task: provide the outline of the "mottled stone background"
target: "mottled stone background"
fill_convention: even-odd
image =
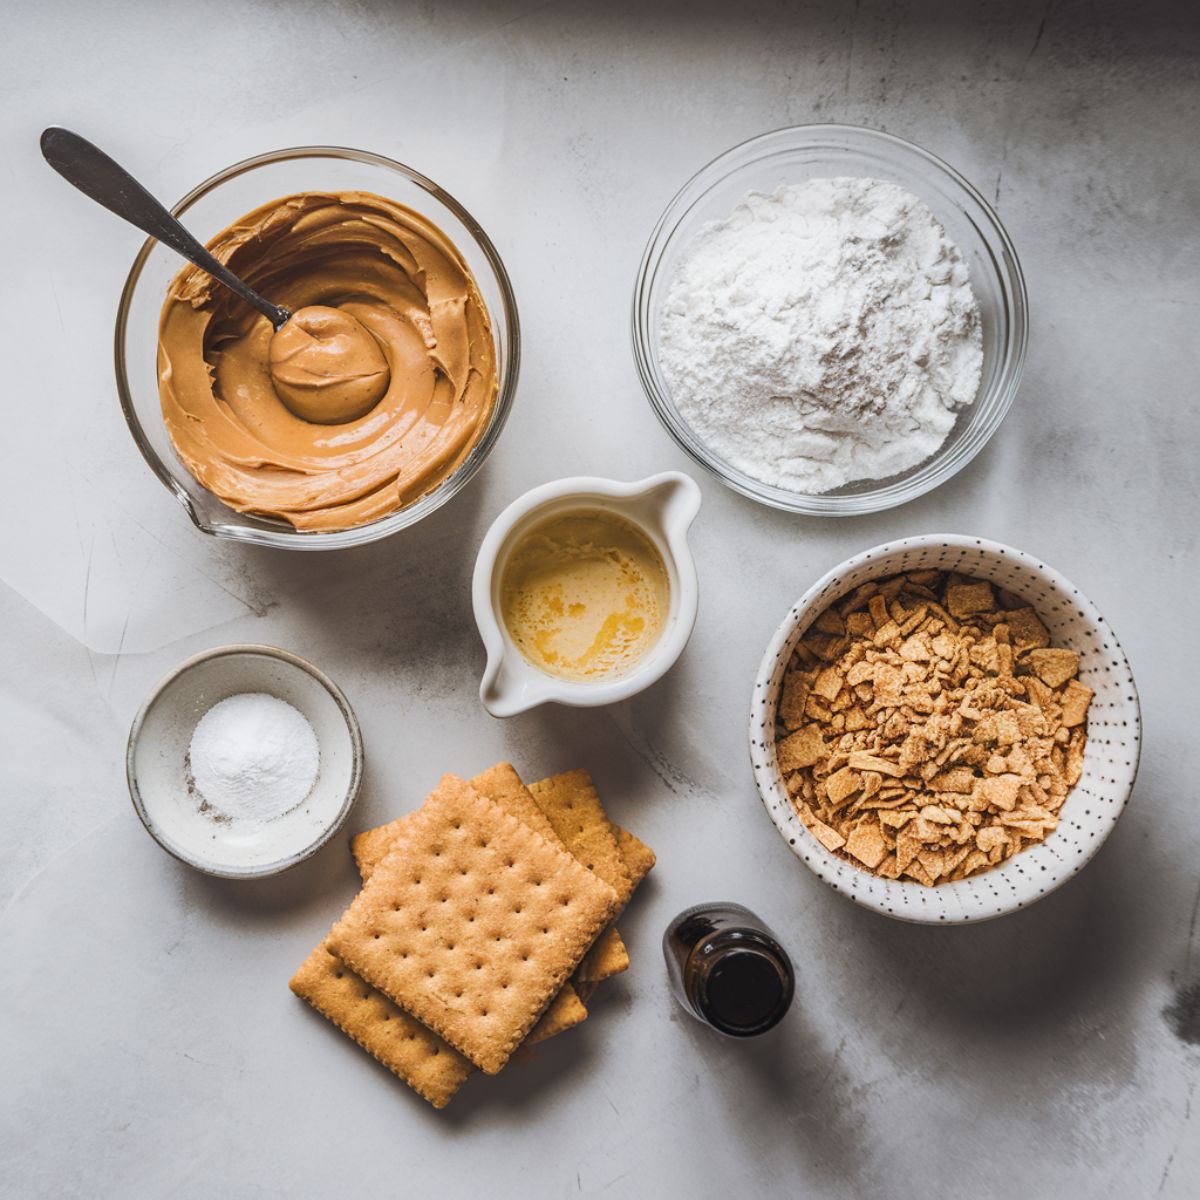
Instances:
[[[0,1194],[29,1196],[425,1196],[1186,1197],[1200,1193],[1200,756],[1197,752],[1197,541],[1200,8],[1186,3],[597,3],[196,0],[43,2],[9,7],[1,56],[3,432],[0,905]],[[1033,324],[1026,380],[1008,421],[978,460],[935,495],[874,518],[816,522],[764,511],[704,478],[705,505],[694,534],[703,590],[699,626],[679,667],[647,695],[606,712],[543,711],[498,724],[474,700],[481,659],[466,593],[475,545],[497,510],[533,483],[582,471],[630,477],[688,464],[649,413],[633,370],[627,325],[634,271],[649,230],[676,187],[713,155],[758,131],[810,120],[864,123],[914,139],[957,167],[997,204],[1027,270]],[[414,531],[356,552],[292,557],[205,540],[143,465],[119,417],[110,368],[115,300],[140,238],[55,179],[37,157],[37,132],[54,121],[92,135],[168,199],[241,156],[294,143],[343,142],[402,158],[440,181],[482,219],[507,261],[521,301],[525,359],[516,410],[491,463],[469,491]],[[142,694],[177,661],[203,647],[238,640],[272,641],[308,655],[341,681],[361,715],[370,766],[354,829],[413,807],[443,769],[470,773],[505,755],[530,775],[586,764],[618,817],[658,848],[661,866],[625,923],[634,969],[597,997],[592,1020],[494,1081],[473,1080],[448,1113],[436,1115],[292,998],[285,981],[355,888],[343,841],[280,880],[242,886],[198,877],[164,856],[139,827],[124,791],[123,739]],[[979,928],[903,927],[853,907],[798,866],[759,807],[744,749],[748,694],[761,648],[793,598],[842,557],[894,536],[942,530],[982,534],[1035,552],[1085,589],[1123,639],[1141,689],[1146,727],[1141,779],[1122,823],[1086,873],[1035,908]],[[776,1035],[750,1046],[717,1041],[671,1007],[656,941],[675,910],[720,895],[759,909],[793,950],[801,976],[795,1012]]]

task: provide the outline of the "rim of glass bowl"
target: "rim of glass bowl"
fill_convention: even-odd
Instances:
[[[767,506],[806,515],[851,516],[884,510],[917,498],[948,480],[978,454],[1008,414],[1022,377],[1028,341],[1028,297],[1024,276],[1014,246],[996,213],[979,191],[947,163],[910,141],[863,126],[821,123],[785,127],[752,137],[719,154],[694,174],[672,198],[652,231],[638,268],[632,307],[632,339],[637,372],[653,410],[672,438],[693,460],[732,489]],[[950,182],[959,193],[962,213],[980,234],[999,287],[1007,335],[1000,349],[993,388],[975,397],[976,413],[986,404],[984,417],[947,449],[946,444],[906,476],[869,490],[852,493],[802,494],[764,483],[730,465],[710,451],[679,416],[658,367],[652,341],[651,295],[667,252],[688,213],[721,183],[750,164],[780,154],[807,149],[841,151],[862,147],[913,159]]]
[[[258,528],[201,520],[190,497],[149,442],[134,406],[126,369],[125,334],[134,292],[156,240],[148,238],[137,253],[119,299],[114,340],[114,357],[117,389],[123,414],[135,442],[152,471],[182,505],[194,525],[205,534],[246,543],[304,550],[334,549],[370,543],[416,523],[453,498],[471,480],[491,452],[508,417],[515,394],[520,364],[520,336],[518,310],[511,280],[495,246],[476,219],[455,198],[423,174],[398,161],[367,151],[332,145],[312,145],[270,151],[241,160],[205,179],[170,208],[173,215],[181,218],[194,203],[225,182],[261,166],[303,158],[340,158],[389,169],[406,177],[451,211],[473,235],[496,278],[506,325],[503,347],[507,368],[486,430],[462,464],[431,492],[401,510],[362,525],[339,531],[299,531],[286,526]]]

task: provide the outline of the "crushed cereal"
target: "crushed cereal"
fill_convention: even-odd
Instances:
[[[797,646],[784,676],[777,716],[777,758],[795,807],[808,829],[828,849],[887,879],[910,879],[929,886],[974,875],[1045,839],[1057,826],[1062,803],[1081,775],[1091,688],[1078,681],[1079,656],[1068,648],[1052,647],[1049,632],[1030,606],[985,581],[924,569],[866,584],[820,614]]]

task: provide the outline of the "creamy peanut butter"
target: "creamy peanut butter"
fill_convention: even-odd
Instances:
[[[511,637],[524,657],[548,674],[575,681],[597,681],[616,678],[628,673],[659,639],[669,610],[669,583],[662,557],[643,532],[611,512],[588,510],[557,515],[534,527],[519,541],[506,562],[501,580],[501,612]]]
[[[160,319],[158,365],[163,418],[178,455],[199,482],[235,510],[283,519],[300,530],[341,530],[383,517],[433,490],[461,463],[488,425],[499,385],[491,321],[471,271],[456,248],[432,222],[405,206],[370,193],[300,193],[264,204],[215,237],[208,248],[248,284],[294,314],[280,330],[206,274],[189,265],[172,281]]]

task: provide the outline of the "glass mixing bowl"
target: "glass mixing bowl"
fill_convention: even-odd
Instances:
[[[495,247],[476,220],[456,200],[430,180],[405,165],[372,153],[339,147],[311,146],[276,151],[238,162],[198,185],[171,209],[203,243],[248,212],[277,197],[301,191],[369,191],[403,203],[427,216],[451,238],[473,272],[491,317],[496,344],[499,390],[488,426],[464,462],[434,490],[404,508],[369,523],[339,531],[298,531],[283,521],[236,512],[199,484],[177,457],[161,416],[156,363],[159,316],[169,283],[184,264],[180,256],[151,239],[144,244],[134,262],[119,302],[115,336],[115,361],[118,392],[127,423],[147,463],[203,532],[249,543],[297,549],[331,549],[371,542],[413,524],[444,504],[467,484],[493,449],[511,407],[517,381],[520,346],[517,308],[509,278]]]
[[[696,461],[736,491],[773,507],[811,515],[856,515],[892,507],[919,496],[949,479],[978,453],[1006,416],[1020,382],[1027,342],[1027,296],[1023,274],[1011,242],[993,210],[976,189],[945,163],[909,142],[881,132],[851,126],[809,125],[782,129],[753,138],[724,153],[700,170],[671,201],[652,233],[638,272],[633,301],[633,345],[638,372],[652,407],[672,437]],[[659,363],[659,331],[663,302],[682,256],[700,228],[728,216],[748,191],[771,192],[782,185],[829,176],[872,177],[897,183],[923,200],[964,255],[982,318],[983,361],[981,381],[974,403],[961,410],[949,435],[935,454],[917,466],[888,479],[858,481],[824,494],[803,494],[761,482],[728,463],[705,444],[679,413]]]

